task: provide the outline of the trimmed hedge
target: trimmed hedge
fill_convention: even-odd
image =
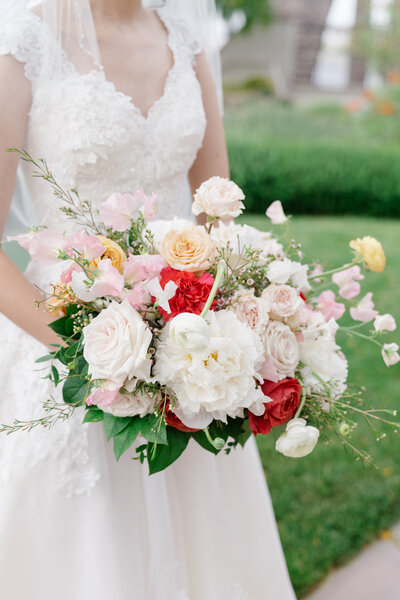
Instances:
[[[400,147],[379,145],[358,145],[344,141],[337,142],[329,142],[325,140],[282,140],[272,139],[265,136],[256,138],[253,133],[245,138],[228,130],[228,144],[232,175],[232,179],[246,192],[246,208],[251,213],[263,213],[270,202],[277,199],[281,200],[287,213],[294,214],[349,214],[392,217],[400,217]]]

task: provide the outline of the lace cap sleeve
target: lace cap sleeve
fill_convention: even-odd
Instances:
[[[204,49],[204,44],[202,43],[200,35],[196,32],[194,26],[192,24],[185,20],[174,17],[173,18],[163,13],[161,8],[159,12],[171,35],[174,35],[178,42],[182,54],[187,54],[193,62],[196,55],[200,54]]]

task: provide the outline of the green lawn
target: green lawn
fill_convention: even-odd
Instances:
[[[263,437],[258,436],[258,442],[274,505],[291,576],[297,593],[301,596],[313,587],[334,567],[346,561],[382,531],[400,518],[400,438],[393,434],[377,444],[373,431],[362,425],[352,439],[359,445],[370,450],[381,470],[362,465],[336,441],[328,445],[321,442],[309,457],[297,460],[285,458],[274,451],[274,440],[279,432]],[[393,220],[377,220],[353,217],[294,217],[292,223],[294,236],[303,246],[306,260],[318,260],[336,266],[347,261],[350,255],[348,243],[352,238],[369,234],[381,240],[388,258],[388,266],[383,274],[370,273],[364,285],[364,291],[373,291],[376,303],[380,311],[393,313],[400,323],[399,293],[400,289],[400,222]],[[366,403],[378,407],[400,408],[400,366],[389,369],[384,365],[376,346],[367,342],[361,344],[341,334],[338,341],[344,348],[350,363],[350,380],[354,385],[367,387]],[[261,229],[270,226],[265,217],[245,217],[246,222]],[[398,341],[400,336],[397,332],[388,336],[388,341]]]

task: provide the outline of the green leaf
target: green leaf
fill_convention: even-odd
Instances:
[[[165,445],[169,444],[167,440],[166,426],[165,422],[161,415],[156,415],[152,414],[143,419],[142,418],[141,432],[142,436],[149,442]]]
[[[203,430],[192,434],[193,439],[201,446],[206,450],[211,452],[216,455],[221,451],[217,449],[212,445],[211,445],[206,436]]]
[[[74,404],[78,405],[82,404],[85,400],[89,393],[89,389],[90,383],[84,376],[78,375],[70,375],[68,379],[64,382],[63,389],[63,400],[68,404]]]
[[[147,457],[149,465],[149,470],[150,474],[154,474],[163,470],[176,461],[186,448],[190,439],[191,435],[168,426],[167,431],[167,435],[168,445],[155,445],[151,443],[148,444]]]
[[[83,423],[90,422],[98,422],[103,420],[105,414],[102,410],[98,409],[92,408],[88,410],[87,411],[83,420]]]
[[[123,454],[125,452],[129,449],[136,439],[140,432],[141,424],[141,419],[136,417],[137,418],[131,418],[131,423],[126,427],[118,434],[114,436],[114,452],[117,462]]]
[[[104,414],[104,427],[106,435],[108,442],[113,437],[118,434],[132,421],[132,417],[116,417],[108,413]]]
[[[53,364],[51,368],[54,384],[56,386],[58,385],[60,380],[59,373],[57,369]]]
[[[252,434],[252,432],[249,427],[248,421],[244,419],[242,426],[241,432],[237,438],[238,443],[243,447]]]
[[[53,354],[49,354],[44,356],[43,356],[39,358],[34,362],[37,363],[41,363],[46,362],[53,359],[54,357],[54,355]]]
[[[69,338],[73,336],[73,320],[71,316],[64,316],[52,322],[48,325],[52,330],[60,336],[64,338]]]
[[[76,358],[78,351],[79,353],[80,345],[80,341],[78,341],[69,346],[66,350],[64,355],[65,359],[71,361],[75,358]]]

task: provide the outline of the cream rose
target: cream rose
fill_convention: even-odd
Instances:
[[[301,304],[302,300],[297,291],[297,290],[290,286],[282,284],[272,284],[265,289],[262,294],[262,298],[270,305],[270,317],[277,320],[289,317],[295,314]]]
[[[211,238],[202,228],[193,225],[179,231],[172,231],[166,235],[160,245],[160,252],[166,261],[172,268],[183,271],[195,272],[204,271],[210,267],[210,263],[215,254],[215,246]]]
[[[241,290],[234,296],[231,308],[235,313],[238,319],[247,325],[257,333],[262,333],[265,329],[269,321],[269,305],[266,299],[256,297],[253,290]]]
[[[288,377],[293,377],[297,366],[299,362],[299,349],[297,340],[295,335],[288,326],[278,321],[270,321],[264,333],[261,338],[264,344],[265,358],[270,367],[274,368],[278,380]]]
[[[193,214],[197,216],[202,213],[214,218],[229,217],[235,218],[240,215],[244,208],[243,200],[244,196],[243,191],[233,182],[227,179],[215,176],[202,184],[195,193],[192,209]]]
[[[290,420],[286,427],[286,432],[280,436],[276,442],[276,450],[287,457],[298,458],[304,457],[312,452],[318,441],[320,433],[318,429],[315,427],[308,425],[305,419],[299,418]]]
[[[149,329],[138,312],[134,310],[126,299],[120,304],[114,301],[83,329],[84,339],[84,356],[89,365],[89,372],[94,380],[110,380],[122,386],[128,381],[135,379],[147,380],[150,376],[151,360],[147,358],[148,349],[152,339],[152,335]]]
[[[131,417],[139,415],[142,418],[147,415],[152,413],[155,409],[155,398],[151,398],[149,395],[140,393],[135,394],[131,393],[126,393],[124,394],[119,394],[117,398],[112,405],[106,405],[101,407],[104,412],[109,413],[116,417]]]

